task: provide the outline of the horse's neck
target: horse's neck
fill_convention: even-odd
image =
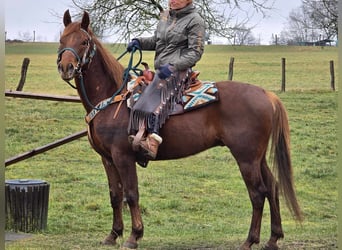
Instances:
[[[112,96],[116,91],[115,87],[115,83],[112,82],[111,78],[105,70],[100,60],[100,56],[95,56],[92,61],[87,67],[83,74],[83,84],[81,78],[77,78],[78,92],[85,108],[89,113],[93,108],[88,104],[86,99],[88,99],[91,104],[95,106],[102,101]],[[85,89],[85,94],[82,88],[82,83]]]

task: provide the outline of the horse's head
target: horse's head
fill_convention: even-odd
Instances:
[[[89,16],[87,12],[84,12],[81,22],[72,22],[69,10],[64,13],[63,21],[65,28],[62,35],[61,35],[57,61],[58,69],[62,79],[68,81],[72,79],[81,72],[83,66],[90,62],[95,53],[96,47],[92,41],[92,37],[89,33]]]

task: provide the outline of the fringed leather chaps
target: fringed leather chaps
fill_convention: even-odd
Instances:
[[[145,127],[149,133],[158,133],[160,129],[174,109],[174,108],[177,103],[181,103],[182,99],[182,95],[187,86],[187,82],[190,70],[185,70],[187,71],[175,72],[173,76],[165,80],[160,79],[157,74],[155,76],[152,82],[148,85],[132,108],[130,116],[130,121],[128,129],[128,134],[136,134],[140,127]]]

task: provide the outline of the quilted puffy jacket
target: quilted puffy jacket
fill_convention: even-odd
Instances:
[[[204,49],[205,25],[204,21],[197,11],[194,5],[191,4],[180,10],[167,10],[161,13],[159,22],[153,37],[138,38],[142,50],[155,50],[155,57],[154,66],[157,70],[161,66],[168,63],[173,65],[176,70],[184,70],[194,66],[200,59],[203,53]]]

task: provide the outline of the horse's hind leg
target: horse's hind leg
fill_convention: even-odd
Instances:
[[[252,218],[248,238],[240,248],[241,249],[251,249],[251,245],[260,243],[260,231],[265,198],[267,197],[270,205],[271,223],[271,237],[263,249],[273,250],[278,249],[277,240],[283,237],[279,205],[279,200],[278,189],[276,183],[276,181],[267,165],[265,156],[263,156],[262,160],[251,163],[239,162],[239,166],[249,194],[253,209]]]
[[[281,223],[281,219],[279,201],[279,194],[277,184],[275,179],[267,165],[266,158],[265,160],[265,156],[262,162],[261,170],[264,182],[267,188],[267,198],[269,202],[270,211],[271,219],[271,236],[268,242],[263,249],[270,249],[268,250],[278,249],[277,242],[279,238],[283,238],[284,236]]]
[[[261,167],[260,160],[255,160],[252,162],[244,162],[238,161],[239,167],[243,178],[247,188],[252,205],[253,210],[251,223],[247,240],[239,248],[245,250],[251,249],[252,244],[258,244],[260,241],[260,233],[261,223],[264,205],[267,189],[263,181],[261,171]]]
[[[108,159],[102,158],[103,165],[104,165],[107,176],[109,188],[110,200],[113,211],[113,220],[112,229],[110,233],[102,242],[102,244],[109,245],[115,245],[117,238],[122,236],[123,232],[123,218],[122,220],[123,189],[120,177],[115,167]]]

